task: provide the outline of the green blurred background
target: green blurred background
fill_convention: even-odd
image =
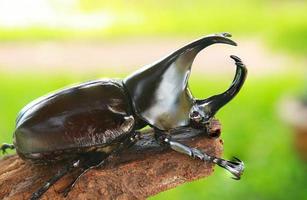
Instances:
[[[234,154],[246,163],[246,171],[241,181],[230,180],[230,175],[222,169],[216,168],[213,176],[183,185],[155,196],[150,199],[303,199],[307,199],[307,173],[306,162],[302,161],[294,149],[292,130],[280,118],[278,114],[284,109],[277,105],[285,95],[296,95],[304,90],[307,59],[307,1],[301,1],[204,1],[197,0],[183,1],[168,0],[162,1],[123,1],[115,0],[111,3],[106,1],[90,0],[30,0],[26,1],[8,0],[0,0],[0,142],[11,142],[15,118],[19,110],[28,102],[50,91],[78,82],[105,77],[123,77],[143,65],[150,63],[196,38],[213,33],[230,32],[239,46],[230,48],[225,52],[225,44],[207,48],[197,59],[193,67],[190,83],[193,94],[198,97],[204,97],[224,91],[233,79],[234,67],[228,57],[229,53],[234,53],[242,58],[248,66],[249,70],[248,78],[240,94],[217,114],[223,126],[222,137],[224,141],[224,157],[229,158]]]

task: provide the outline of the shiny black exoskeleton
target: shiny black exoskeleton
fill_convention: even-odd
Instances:
[[[202,160],[215,163],[230,171],[238,180],[244,169],[243,161],[237,160],[229,161],[209,155],[195,148],[191,148],[176,141],[170,133],[175,129],[192,128],[196,130],[204,130],[209,134],[215,135],[221,130],[210,130],[210,122],[218,110],[232,99],[239,91],[245,80],[248,70],[237,56],[231,56],[237,67],[234,79],[229,89],[223,93],[204,99],[196,99],[189,90],[188,81],[193,61],[197,54],[206,47],[215,43],[223,43],[231,45],[237,45],[230,38],[229,34],[223,33],[204,37],[185,46],[153,64],[144,67],[122,80],[105,79],[85,83],[59,91],[38,99],[32,102],[22,109],[17,118],[13,145],[5,144],[0,148],[4,151],[8,148],[15,148],[20,157],[38,163],[46,163],[66,159],[71,160],[70,165],[51,179],[41,188],[33,194],[32,199],[37,199],[54,183],[63,176],[77,167],[83,166],[81,174],[91,167],[99,166],[109,155],[129,147],[135,143],[142,136],[139,130],[148,125],[155,130],[155,138],[162,144],[167,145],[174,150]],[[66,189],[67,193],[73,184]]]

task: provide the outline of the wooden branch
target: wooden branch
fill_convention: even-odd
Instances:
[[[68,195],[66,199],[120,199],[124,200],[137,199],[144,199],[148,197],[190,181],[209,176],[213,171],[214,164],[192,159],[185,155],[160,147],[153,141],[144,140],[139,142],[131,148],[117,156],[110,157],[103,168],[91,170],[81,177],[73,189]],[[51,166],[39,166],[22,160],[16,155],[3,157],[0,161],[0,199],[28,199],[32,193],[40,187],[61,168],[66,163],[59,163]],[[204,136],[200,136],[189,140],[186,144],[199,148],[212,155],[221,156],[222,152],[222,140],[218,138],[209,138]],[[67,175],[60,180],[43,195],[41,199],[54,199],[52,200],[64,199],[63,195],[59,193],[72,179],[71,175]]]

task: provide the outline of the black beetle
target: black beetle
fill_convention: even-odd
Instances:
[[[77,167],[81,169],[80,176],[89,169],[99,166],[112,153],[124,150],[132,145],[142,136],[139,130],[148,125],[155,131],[155,138],[161,144],[167,145],[174,150],[202,160],[215,163],[231,172],[239,180],[244,168],[244,163],[238,159],[229,161],[209,155],[197,149],[186,146],[172,138],[172,130],[188,127],[197,130],[203,130],[212,135],[218,135],[220,130],[210,131],[208,125],[218,110],[232,99],[240,90],[245,80],[247,73],[246,67],[238,57],[231,56],[236,65],[236,73],[233,81],[229,89],[223,93],[204,99],[197,99],[192,96],[188,86],[188,81],[193,60],[200,51],[206,47],[215,43],[223,43],[231,45],[237,44],[229,38],[230,34],[224,33],[207,36],[190,43],[153,64],[144,67],[130,75],[123,80],[108,79],[89,82],[65,89],[40,98],[32,102],[23,108],[16,119],[16,129],[14,133],[14,145],[5,144],[0,147],[4,152],[8,148],[15,148],[21,158],[38,163],[45,163],[67,159],[71,161],[68,166],[48,181],[45,185],[32,195],[31,199],[37,199],[53,184],[62,177]],[[66,190],[67,193],[74,184],[73,182]]]

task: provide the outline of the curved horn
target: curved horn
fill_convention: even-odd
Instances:
[[[171,128],[178,126],[187,125],[189,121],[188,117],[186,113],[189,113],[194,102],[194,98],[188,94],[188,81],[193,61],[197,54],[203,49],[215,43],[220,43],[232,45],[236,46],[236,43],[229,38],[231,35],[227,33],[210,35],[197,40],[183,47],[154,63],[146,66],[138,70],[124,79],[123,82],[132,102],[134,111],[143,120],[154,126],[163,130],[168,126],[167,128]]]
[[[194,59],[199,52],[205,48],[213,44],[220,43],[227,44],[235,46],[237,46],[237,45],[234,41],[230,39],[231,35],[232,34],[226,33],[220,33],[222,34],[217,34],[209,35],[200,39],[196,40],[185,46],[179,49],[167,56],[163,58],[159,61],[158,62],[153,64],[152,66],[165,66],[169,67],[175,64],[176,67],[179,68],[188,70],[191,66],[191,65],[194,60]],[[175,63],[178,62],[180,63]]]
[[[233,81],[231,85],[228,90],[225,91],[225,92],[218,95],[215,95],[206,99],[202,100],[197,100],[199,104],[200,104],[204,107],[204,111],[206,115],[207,120],[208,119],[214,116],[218,110],[226,104],[233,99],[240,90],[245,81],[247,74],[247,70],[246,66],[242,63],[241,59],[236,56],[232,55],[233,56],[229,56],[235,61],[236,67],[236,73]]]
[[[177,88],[186,88],[190,72],[191,66],[196,56],[200,51],[209,46],[218,43],[227,44],[235,46],[237,45],[234,41],[229,38],[232,35],[228,33],[223,33],[219,34],[215,34],[204,37],[194,41],[177,50],[163,58],[157,61],[138,70],[124,79],[126,86],[132,90],[135,90],[136,86],[138,88],[138,92],[141,93],[144,91],[148,91],[147,87],[152,88],[153,85],[156,85],[157,80],[159,80],[163,77],[168,77],[168,79],[176,79],[178,83],[182,83],[184,84]],[[140,86],[140,82],[142,82],[142,86]],[[132,93],[131,96],[135,96]],[[167,76],[165,74],[168,72]]]
[[[195,49],[196,49],[199,51],[213,44],[217,43],[221,43],[237,46],[237,45],[234,41],[229,38],[233,36],[229,33],[221,33],[219,34],[212,34],[194,41],[187,45],[179,49],[168,56],[166,57],[180,56],[180,55],[188,50],[189,51]],[[198,49],[196,48],[199,47]],[[164,60],[163,58],[162,60]]]

